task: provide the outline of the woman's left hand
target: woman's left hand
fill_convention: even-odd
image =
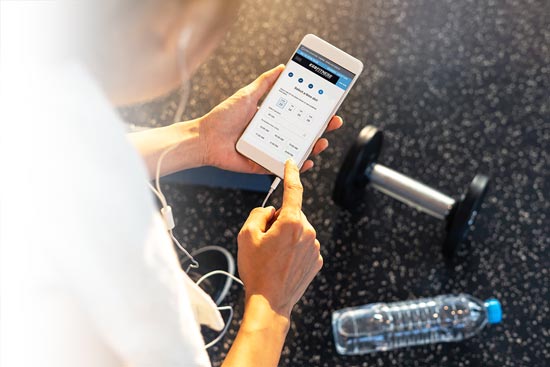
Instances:
[[[284,68],[284,65],[280,65],[259,76],[255,81],[239,90],[200,119],[199,128],[199,133],[204,164],[232,171],[248,173],[268,173],[265,169],[237,152],[235,146],[237,141],[257,110],[259,101],[271,88]],[[311,155],[315,156],[325,150],[328,146],[328,139],[322,138],[316,142]],[[340,128],[344,121],[338,116],[333,116],[327,127],[326,131],[331,131]],[[313,160],[307,160],[302,167],[302,172],[309,170],[313,167]]]

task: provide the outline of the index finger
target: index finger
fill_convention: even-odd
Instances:
[[[290,159],[285,162],[284,182],[284,186],[283,201],[282,205],[281,212],[289,212],[300,213],[302,206],[303,187],[300,180],[299,170],[295,163]]]

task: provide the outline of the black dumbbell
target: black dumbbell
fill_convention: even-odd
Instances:
[[[443,246],[443,252],[448,257],[452,257],[459,243],[465,239],[471,226],[474,222],[488,187],[489,177],[478,173],[470,184],[465,194],[458,201],[444,194],[389,168],[377,163],[383,142],[383,133],[374,126],[367,126],[361,130],[354,144],[348,152],[339,172],[333,192],[333,199],[338,205],[347,209],[353,209],[361,201],[367,184],[380,191],[402,202],[439,219],[447,220],[447,234]]]

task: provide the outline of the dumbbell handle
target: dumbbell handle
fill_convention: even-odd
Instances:
[[[455,200],[448,196],[421,183],[380,164],[373,164],[366,169],[365,173],[370,181],[370,185],[376,189],[402,202],[428,214],[440,219],[445,219],[455,204]]]

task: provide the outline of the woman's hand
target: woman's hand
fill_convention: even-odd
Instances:
[[[203,151],[203,164],[233,171],[249,173],[268,173],[265,169],[238,153],[235,148],[236,143],[249,122],[257,111],[259,100],[269,91],[284,68],[284,65],[280,65],[259,76],[255,81],[239,90],[233,95],[221,103],[206,115],[200,119],[200,138]],[[322,137],[316,143],[312,151],[312,156],[319,154],[328,147],[328,140]],[[334,116],[329,123],[326,131],[336,130],[344,123],[340,117]],[[303,172],[313,167],[313,161],[307,160],[302,167]]]
[[[285,172],[283,202],[281,209],[278,215],[273,207],[254,209],[245,223],[238,236],[238,262],[239,274],[245,285],[246,296],[247,300],[254,296],[259,296],[266,300],[277,314],[289,318],[292,308],[299,300],[312,280],[321,268],[323,263],[320,253],[320,245],[316,237],[316,232],[301,210],[303,189],[300,181],[298,168],[290,159],[285,166]]]
[[[290,315],[293,307],[298,301],[322,266],[323,260],[320,254],[320,245],[313,228],[301,210],[303,189],[300,181],[298,167],[291,161],[287,161],[285,167],[284,193],[282,207],[279,213],[273,208],[257,208],[252,211],[238,236],[238,264],[239,274],[245,286],[245,311],[238,334],[224,362],[223,367],[278,366],[281,352],[290,324]]]

